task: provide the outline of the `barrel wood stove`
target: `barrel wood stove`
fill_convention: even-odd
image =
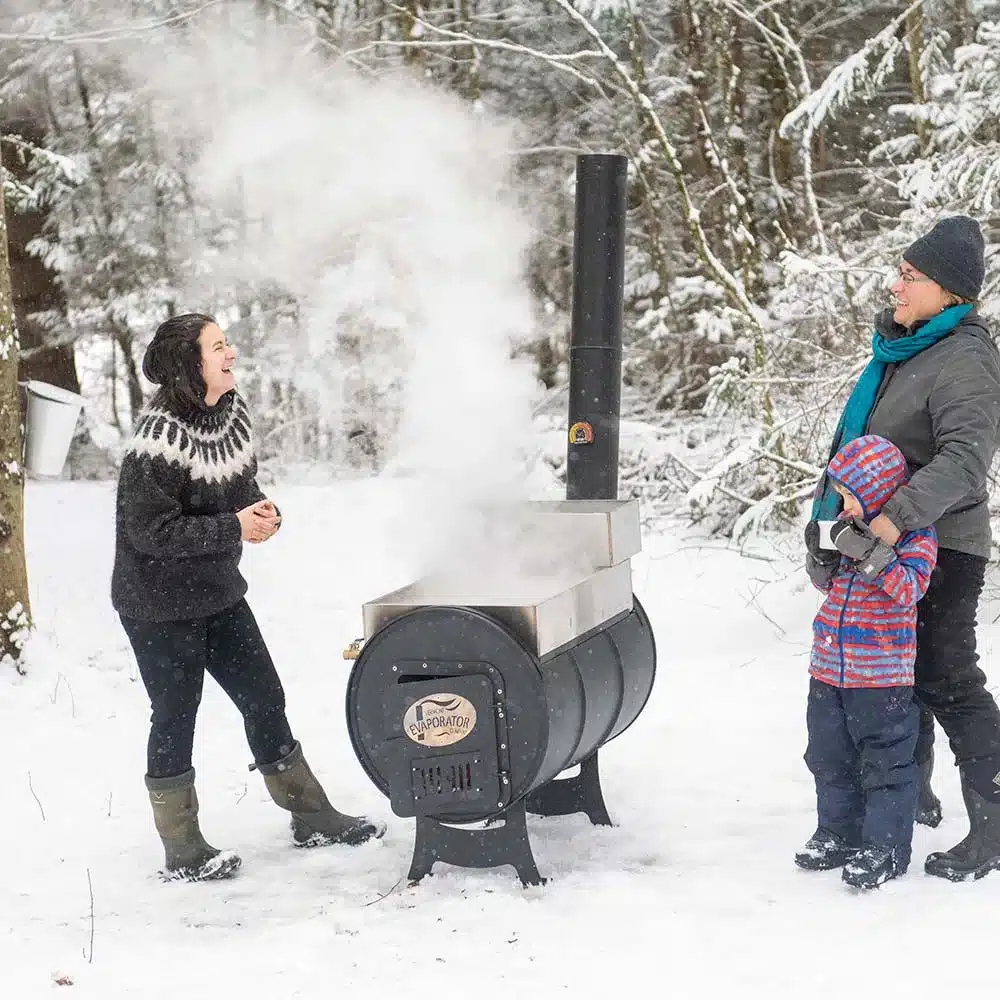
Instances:
[[[360,764],[400,817],[416,817],[415,847],[408,878],[419,881],[439,861],[465,867],[514,866],[524,885],[542,883],[527,836],[526,812],[552,816],[584,811],[594,823],[610,824],[600,785],[597,751],[636,720],[650,695],[656,668],[655,642],[649,620],[632,591],[630,560],[641,548],[637,502],[617,500],[626,168],[625,157],[601,154],[578,157],[566,501],[527,503],[518,516],[523,529],[572,548],[565,570],[466,583],[458,579],[424,579],[363,605],[364,640],[352,669],[346,699],[348,730]],[[577,764],[580,774],[567,779],[558,775]]]

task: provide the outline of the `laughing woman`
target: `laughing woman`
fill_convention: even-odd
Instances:
[[[282,521],[279,512],[258,488],[249,414],[231,373],[236,354],[211,316],[188,314],[167,319],[157,330],[143,360],[143,373],[160,388],[140,420],[123,460],[118,485],[112,601],[131,644],[152,709],[145,776],[155,824],[165,850],[165,876],[197,880],[229,877],[241,866],[239,855],[209,846],[200,833],[192,753],[196,719],[205,673],[210,673],[241,712],[254,761],[274,802],[290,813],[295,844],[360,843],[384,833],[384,826],[335,811],[305,760],[287,722],[283,688],[245,596],[248,587],[238,568],[243,542],[260,543],[272,537]]]
[[[965,216],[944,218],[903,252],[896,281],[890,289],[896,303],[877,317],[873,340],[874,358],[858,380],[845,408],[832,449],[866,433],[888,438],[903,452],[912,477],[894,493],[871,524],[871,531],[892,547],[904,533],[935,525],[939,541],[938,561],[925,596],[918,605],[915,689],[919,699],[946,732],[957,763],[970,825],[969,836],[948,851],[932,853],[925,861],[926,873],[956,881],[980,877],[1000,868],[1000,709],[986,685],[976,649],[977,610],[992,542],[988,498],[988,473],[997,448],[1000,425],[1000,356],[989,329],[975,308],[985,277],[984,239],[977,221]],[[825,553],[817,547],[815,521],[836,517],[836,497],[826,484],[818,495],[807,535],[807,566],[814,577],[830,571]],[[917,758],[926,777],[930,768],[933,732],[924,728]]]

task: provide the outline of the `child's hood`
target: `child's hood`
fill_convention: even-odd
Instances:
[[[885,438],[874,435],[865,435],[851,441],[840,449],[828,465],[827,472],[831,479],[851,492],[861,504],[867,521],[878,514],[884,504],[907,479],[907,469],[904,457],[898,448]]]

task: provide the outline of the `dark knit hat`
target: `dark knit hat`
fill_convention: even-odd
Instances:
[[[968,216],[952,216],[940,220],[929,232],[912,243],[903,253],[904,259],[947,291],[966,299],[975,299],[979,296],[985,276],[984,239],[978,222]]]

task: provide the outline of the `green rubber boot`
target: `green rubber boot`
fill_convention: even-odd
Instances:
[[[215,880],[231,877],[240,867],[241,859],[234,851],[221,851],[208,844],[202,836],[198,822],[198,802],[194,784],[195,772],[193,768],[183,774],[164,778],[146,777],[145,781],[153,811],[154,822],[165,851],[165,865],[160,875],[166,880],[181,879],[191,881]]]
[[[357,845],[384,835],[385,825],[368,819],[343,814],[334,809],[304,758],[300,744],[296,742],[290,753],[274,763],[257,765],[269,793],[276,804],[291,813],[291,828],[295,845],[307,847],[335,844]]]

